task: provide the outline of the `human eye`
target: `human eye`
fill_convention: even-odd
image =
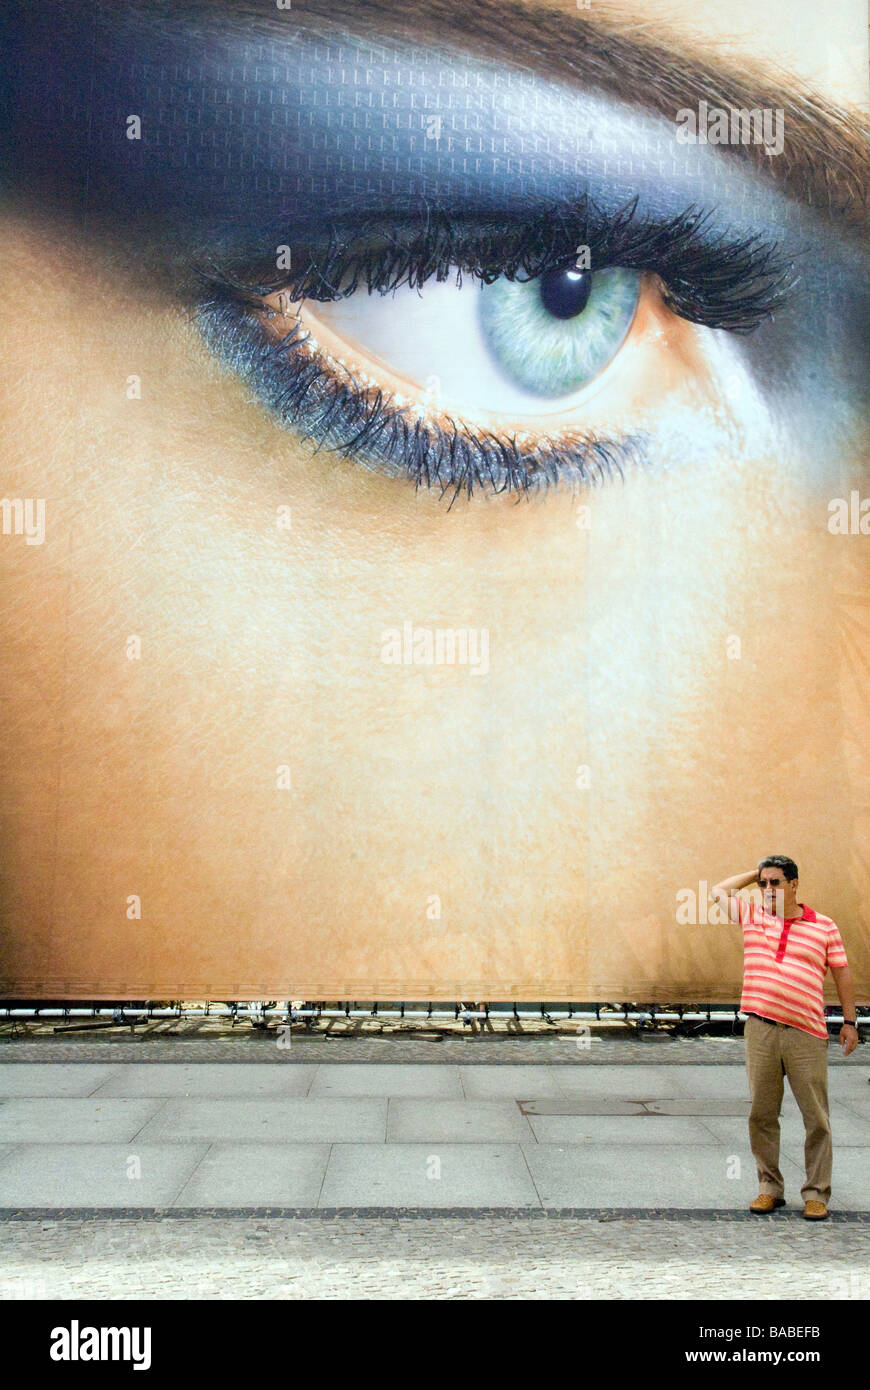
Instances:
[[[157,5],[137,0],[121,8],[94,4],[94,41],[83,64],[79,11],[31,4],[8,54],[10,133],[1,149],[5,183],[24,207],[58,210],[119,268],[136,247],[138,283],[191,308],[190,266],[208,274],[192,304],[208,344],[281,427],[368,467],[453,492],[528,492],[545,485],[602,481],[634,464],[675,466],[706,448],[727,461],[791,435],[829,456],[832,427],[852,438],[866,392],[866,271],[862,252],[867,180],[866,135],[858,118],[752,77],[750,109],[787,112],[785,148],[678,142],[676,117],[697,102],[725,112],[747,99],[746,75],[626,26],[503,0],[456,7],[446,43],[441,5],[370,4],[285,6]],[[541,312],[543,283],[569,274],[578,244],[589,246],[592,292],[582,312],[564,321]],[[277,243],[292,247],[292,272],[275,278]],[[145,136],[133,139],[126,125],[147,99]],[[411,302],[418,291],[427,331],[414,337]],[[792,265],[802,259],[800,292],[788,294]],[[638,302],[624,336],[619,335],[634,285]],[[512,341],[512,309],[526,342]],[[492,311],[484,331],[474,302]],[[478,335],[475,356],[461,324]]]
[[[614,216],[592,207],[547,209],[530,222],[505,226],[461,225],[429,215],[425,227],[332,229],[326,241],[303,243],[291,250],[292,275],[250,277],[237,267],[209,266],[197,319],[211,347],[233,367],[282,425],[361,464],[457,494],[486,490],[524,493],[550,484],[599,482],[645,460],[647,410],[636,408],[645,392],[655,394],[656,360],[681,331],[749,333],[767,318],[789,289],[790,268],[773,247],[756,236],[730,240],[694,207],[664,222],[645,218],[634,200]]]
[[[382,295],[359,294],[327,304],[300,303],[295,311],[320,345],[328,334],[333,358],[340,339],[412,390],[427,387],[430,414],[441,404],[468,419],[505,416],[548,418],[557,407],[569,408],[618,353],[637,313],[642,276],[634,271],[611,269],[595,273],[566,265],[529,280],[512,280],[503,275],[486,285],[476,281],[429,285],[422,291],[407,287]],[[288,321],[279,297],[275,307],[281,325]]]

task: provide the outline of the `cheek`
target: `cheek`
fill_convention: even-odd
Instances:
[[[102,996],[176,997],[179,983],[205,997],[259,997],[265,983],[292,975],[301,995],[332,997],[339,979],[360,996],[409,997],[418,989],[457,998],[473,980],[504,997],[561,997],[582,981],[594,997],[621,997],[628,978],[641,993],[715,980],[730,998],[740,950],[674,924],[674,892],[721,862],[723,824],[752,860],[758,841],[832,855],[852,837],[866,771],[847,719],[870,643],[860,620],[843,655],[844,594],[859,592],[858,560],[818,522],[816,492],[795,449],[720,451],[578,497],[543,495],[519,505],[503,497],[454,506],[325,454],[313,458],[264,418],[176,316],[152,309],[131,320],[129,305],[67,287],[50,305],[51,334],[30,319],[24,287],[11,308],[5,430],[14,464],[7,490],[47,498],[46,543],[29,547],[4,537],[0,655],[8,860],[4,889],[14,979],[62,992],[66,982]],[[425,664],[426,633],[473,632],[478,660]],[[760,541],[756,521],[779,495],[790,519]],[[124,912],[131,894],[143,904],[138,926]]]

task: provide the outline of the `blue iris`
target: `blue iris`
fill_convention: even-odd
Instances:
[[[556,398],[573,394],[605,368],[621,346],[634,319],[640,292],[641,272],[615,268],[583,273],[569,266],[525,283],[501,278],[484,287],[479,299],[481,322],[488,347],[501,371],[516,385],[537,396]]]

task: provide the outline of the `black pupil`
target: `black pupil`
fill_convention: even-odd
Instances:
[[[574,317],[583,311],[588,301],[591,287],[591,272],[577,270],[571,267],[548,272],[542,276],[540,282],[540,293],[543,304],[547,311],[556,318],[566,320]]]

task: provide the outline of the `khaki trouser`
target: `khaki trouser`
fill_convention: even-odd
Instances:
[[[827,1091],[827,1041],[785,1024],[765,1021],[750,1014],[745,1024],[746,1062],[752,1104],[749,1119],[750,1145],[758,1168],[759,1192],[782,1198],[785,1182],[779,1169],[780,1131],[779,1118],[786,1076],[803,1117],[806,1133],[805,1148],[806,1181],[801,1190],[803,1200],[819,1200],[828,1204],[831,1190],[832,1142]]]

